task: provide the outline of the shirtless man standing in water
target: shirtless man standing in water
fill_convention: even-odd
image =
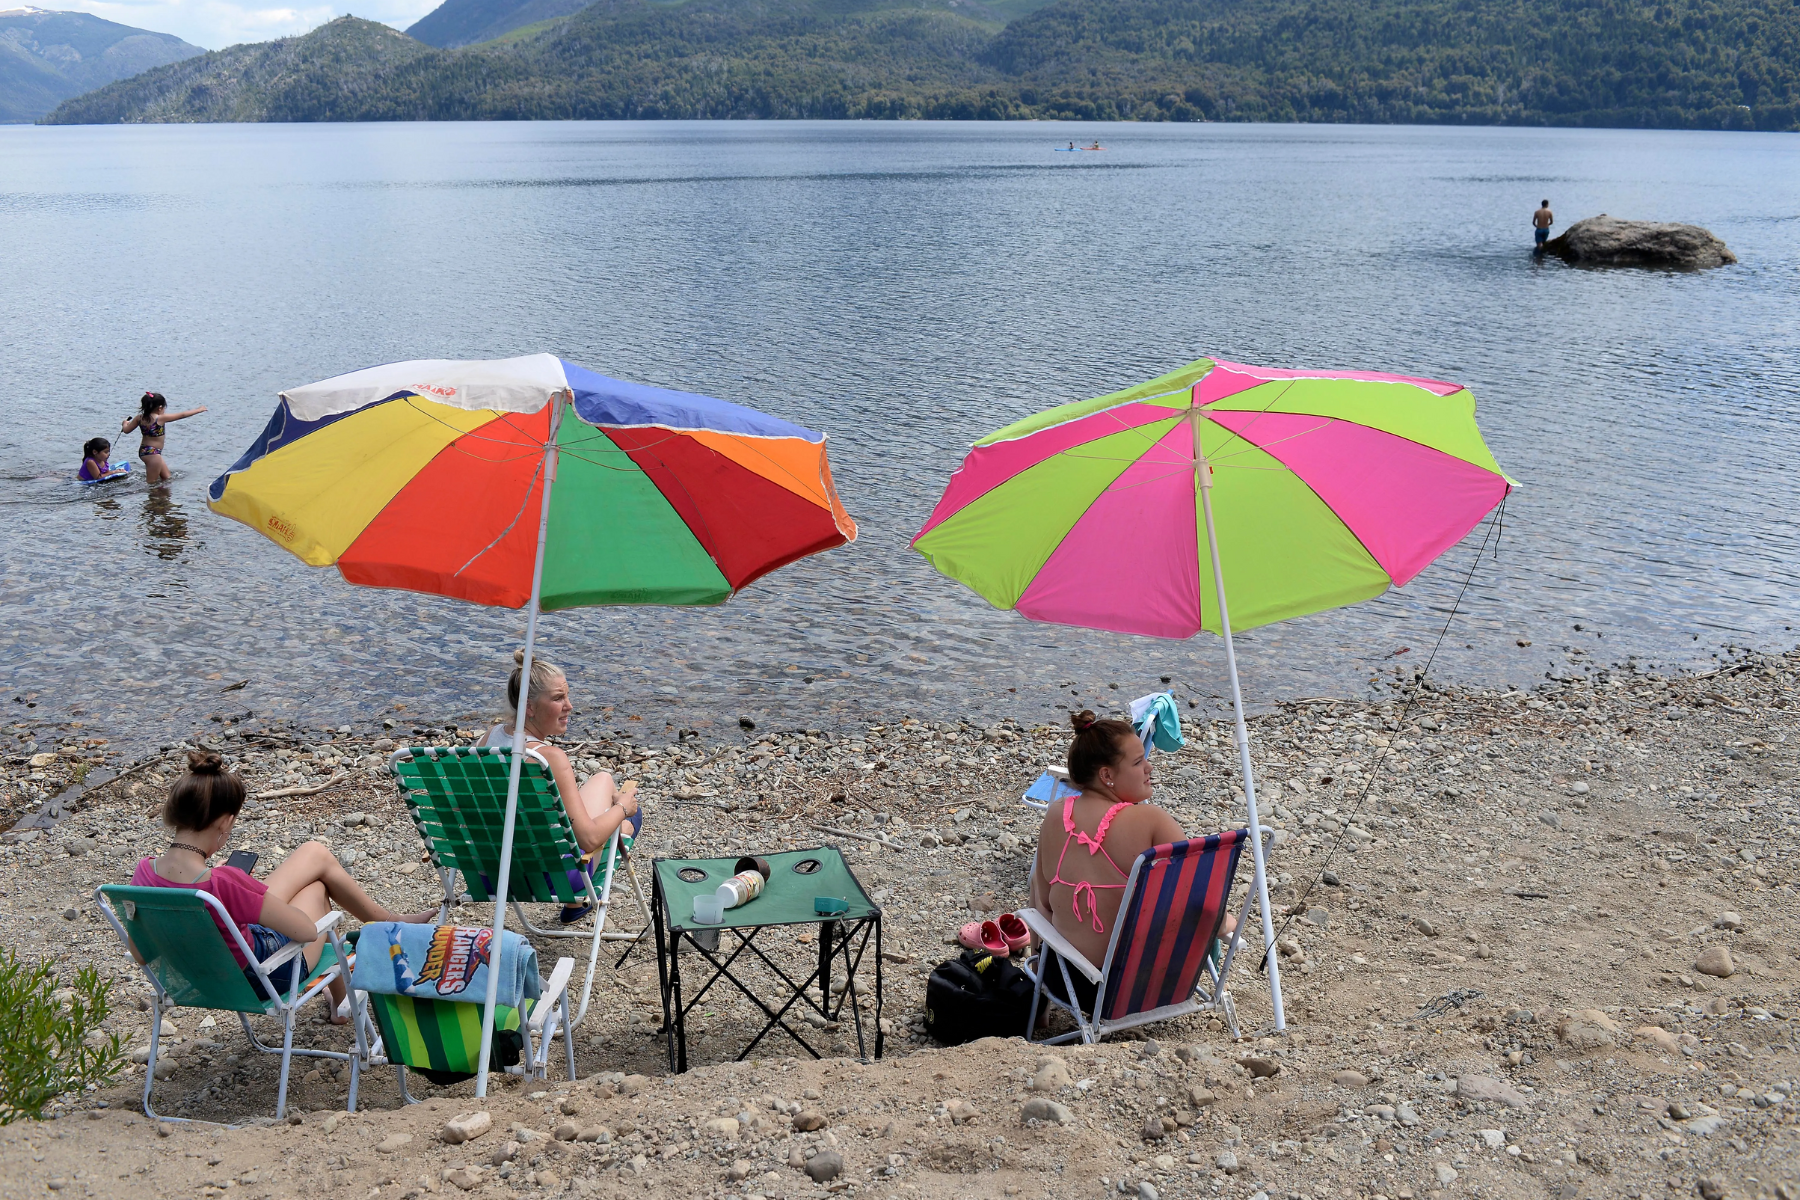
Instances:
[[[1535,211],[1532,220],[1535,233],[1535,248],[1542,251],[1549,237],[1549,228],[1554,224],[1554,217],[1549,205],[1549,200],[1543,199],[1539,209]]]

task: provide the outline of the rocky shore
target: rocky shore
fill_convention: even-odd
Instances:
[[[901,720],[854,731],[745,729],[733,742],[619,737],[570,746],[579,767],[640,779],[649,815],[638,859],[838,844],[884,912],[886,1059],[858,1064],[851,1024],[809,1030],[824,1060],[779,1037],[732,1061],[759,1024],[748,1004],[716,992],[689,1020],[689,1074],[668,1076],[653,953],[642,946],[617,970],[604,955],[576,1041],[580,1082],[506,1083],[479,1105],[468,1082],[441,1090],[413,1078],[423,1104],[401,1109],[391,1072],[365,1078],[362,1114],[345,1117],[343,1073],[304,1065],[296,1074],[293,1123],[272,1122],[276,1061],[252,1053],[225,1014],[177,1011],[158,1103],[166,1114],[251,1123],[239,1130],[148,1122],[137,1111],[141,1064],[104,1092],[66,1099],[55,1120],[0,1129],[0,1194],[415,1197],[427,1194],[502,1196],[1200,1196],[1252,1200],[1422,1200],[1426,1196],[1800,1198],[1800,913],[1799,909],[1800,656],[1744,655],[1704,677],[1604,674],[1524,692],[1423,691],[1414,702],[1299,701],[1251,722],[1260,793],[1281,841],[1272,860],[1290,1033],[1272,1037],[1266,983],[1251,965],[1234,976],[1243,1039],[1199,1017],[1168,1022],[1098,1047],[1039,1049],[1014,1038],[936,1049],[922,1035],[923,980],[963,920],[1022,905],[1038,820],[1016,798],[1067,745],[1062,728]],[[107,760],[105,745],[39,739],[6,763],[6,796],[17,814],[60,794],[65,817],[0,837],[0,941],[69,970],[93,962],[118,979],[113,1027],[136,1049],[147,1043],[146,989],[89,897],[168,841],[153,813],[180,764],[180,747],[130,765]],[[432,904],[438,883],[384,769],[395,742],[440,744],[475,731],[397,727],[219,737],[256,794],[236,843],[261,852],[260,875],[305,838],[325,840],[380,899],[401,910]],[[1186,749],[1154,760],[1160,800],[1193,832],[1242,820],[1228,725],[1191,725]],[[300,1038],[335,1046],[348,1041],[316,1011]],[[479,1109],[489,1128],[467,1141],[445,1125]],[[622,896],[611,922],[634,929],[638,918]],[[539,944],[546,960],[574,944]]]

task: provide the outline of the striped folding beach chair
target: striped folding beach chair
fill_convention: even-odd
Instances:
[[[1050,1045],[1078,1038],[1090,1044],[1113,1032],[1198,1011],[1222,1012],[1235,1038],[1238,1034],[1234,1005],[1225,984],[1239,941],[1236,931],[1221,955],[1217,944],[1240,854],[1249,840],[1247,828],[1148,848],[1133,861],[1103,963],[1096,967],[1057,931],[1047,916],[1027,907],[1018,913],[1040,942],[1039,952],[1024,968],[1037,981],[1025,1036],[1034,1042],[1040,1001],[1069,1011],[1078,1028],[1041,1041]],[[1084,1012],[1071,970],[1094,986],[1093,1012]],[[1247,897],[1236,929],[1243,930],[1254,894]],[[1046,977],[1061,983],[1061,997],[1045,989]],[[1266,853],[1274,831],[1262,829]]]
[[[369,992],[358,994],[365,999],[368,1028],[363,1039],[371,1046],[369,1066],[395,1066],[404,1103],[415,1103],[407,1087],[407,1070],[416,1071],[438,1086],[448,1086],[477,1076],[483,1004],[478,1003]],[[493,1065],[533,1080],[547,1079],[553,1034],[562,1033],[569,1081],[576,1079],[568,985],[575,966],[573,958],[559,958],[539,997],[520,1008],[496,1006]]]

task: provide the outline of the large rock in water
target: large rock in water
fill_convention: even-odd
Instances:
[[[1737,263],[1737,258],[1720,239],[1702,227],[1685,224],[1622,220],[1604,214],[1575,222],[1561,235],[1546,242],[1545,251],[1573,264],[1595,266],[1640,266],[1702,269]]]

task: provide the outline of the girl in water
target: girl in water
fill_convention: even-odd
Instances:
[[[138,455],[144,463],[147,482],[151,484],[169,481],[171,472],[163,456],[166,423],[193,417],[207,411],[205,406],[174,413],[168,413],[166,398],[160,393],[146,392],[140,400],[141,413],[125,419],[121,426],[121,434],[137,430],[142,436]]]

